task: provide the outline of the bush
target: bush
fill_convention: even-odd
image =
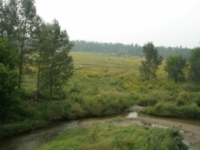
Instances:
[[[180,111],[178,111],[176,106],[174,104],[164,103],[159,103],[157,104],[153,107],[149,108],[148,107],[146,112],[149,114],[157,116],[173,117],[177,116],[177,113]]]
[[[190,105],[182,106],[176,106],[175,104],[163,103],[165,104],[161,103],[156,104],[154,107],[151,107],[147,108],[146,113],[157,116],[172,117],[186,118],[190,118],[199,119],[200,117],[200,108],[195,104],[197,103],[191,103]]]
[[[184,117],[185,118],[193,118],[200,119],[200,108],[194,103],[190,104],[192,105],[180,107],[179,110],[181,112],[180,116]]]
[[[180,99],[178,99],[176,103],[177,106],[184,106],[186,103],[184,100]]]
[[[151,93],[149,94],[141,95],[138,101],[138,105],[145,106],[153,106],[157,103],[158,99],[157,94]]]
[[[183,86],[183,89],[188,92],[198,92],[200,88],[198,85],[194,84],[187,84]]]

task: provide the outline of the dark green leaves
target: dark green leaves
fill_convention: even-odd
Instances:
[[[200,48],[198,48],[194,49],[191,53],[191,55],[189,59],[189,66],[188,77],[190,81],[196,84],[200,83]]]
[[[17,61],[16,52],[9,41],[6,39],[0,39],[0,122],[4,122],[6,119],[11,118],[13,117],[11,116],[9,116],[11,109],[10,111],[10,107],[15,106],[17,101],[15,100],[19,98],[18,91],[17,92],[16,87],[18,84],[18,73],[15,67],[17,66]]]
[[[6,66],[10,69],[14,69],[18,64],[17,54],[15,50],[12,46],[12,45],[8,40],[4,38],[0,38],[0,63],[1,63]]]
[[[165,70],[168,74],[168,77],[174,80],[175,83],[181,81],[183,81],[185,78],[185,74],[184,70],[186,66],[186,60],[181,57],[183,56],[179,55],[174,55],[176,56],[171,56],[166,59]]]
[[[156,71],[158,70],[158,66],[161,65],[163,59],[162,56],[159,56],[158,53],[157,49],[154,47],[153,43],[147,43],[147,44],[143,46],[143,50],[145,57],[146,60],[141,62],[141,66],[139,68],[140,73],[143,79],[145,80],[149,80],[153,78],[156,78]]]
[[[69,38],[66,31],[62,31],[59,24],[57,20],[54,20],[52,23],[48,24],[42,24],[40,32],[40,34],[38,34],[39,44],[38,42],[39,52],[39,62],[40,64],[38,70],[39,71],[38,78],[39,89],[37,90],[45,91],[49,91],[49,99],[52,99],[54,94],[60,90],[61,90],[68,80],[71,75],[72,77],[73,71],[73,64],[72,57],[68,55],[73,45],[72,44],[69,40]]]

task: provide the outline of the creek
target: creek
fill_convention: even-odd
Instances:
[[[51,141],[55,140],[58,135],[65,130],[76,127],[78,127],[100,121],[105,121],[109,119],[122,118],[121,122],[122,122],[128,125],[131,124],[148,125],[148,126],[164,128],[171,127],[173,126],[180,127],[184,138],[184,142],[190,147],[190,150],[200,150],[200,120],[179,119],[171,118],[166,118],[156,117],[140,114],[136,112],[130,112],[132,113],[127,113],[120,115],[109,117],[98,118],[84,119],[74,121],[62,122],[58,122],[45,129],[37,130],[30,133],[27,133],[16,136],[12,138],[7,139],[0,142],[0,150],[31,150],[36,148],[41,145]]]

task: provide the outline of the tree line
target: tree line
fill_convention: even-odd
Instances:
[[[59,22],[55,19],[50,23],[46,23],[37,13],[34,0],[0,0],[0,92],[1,96],[0,101],[0,118],[5,120],[9,116],[6,110],[12,110],[14,105],[13,101],[18,102],[23,91],[22,86],[24,77],[28,72],[35,75],[37,82],[37,87],[34,94],[37,101],[39,97],[46,98],[51,100],[55,97],[58,92],[62,90],[68,79],[73,73],[73,61],[71,56],[68,55],[73,46],[66,31],[61,29]]]
[[[192,83],[196,85],[198,85],[200,82],[200,48],[198,47],[192,50],[190,55],[188,61],[181,55],[180,54],[172,55],[166,58],[164,69],[168,73],[168,77],[173,80],[174,80],[175,83],[180,82],[182,82],[186,80],[186,78]],[[143,51],[145,58],[145,60],[141,61],[141,65],[139,68],[140,73],[143,80],[148,80],[155,79],[156,77],[156,72],[158,69],[159,65],[161,65],[163,60],[162,56],[158,54],[158,51],[156,47],[151,42],[146,44],[143,47]]]
[[[143,47],[137,44],[127,44],[127,45],[120,43],[114,43],[116,44],[110,43],[104,43],[92,42],[80,41],[76,40],[78,41],[73,41],[74,45],[74,46],[72,49],[72,51],[76,51],[91,52],[99,53],[112,54],[119,56],[127,55],[130,56],[130,55],[135,56],[143,57],[145,56],[143,52]],[[164,58],[166,58],[171,55],[177,54],[181,54],[183,57],[188,59],[188,57],[192,49],[180,47],[168,47],[161,46],[157,47],[158,54],[160,55]]]
[[[23,90],[22,85],[24,78],[28,73],[33,74],[36,79],[36,88],[33,95],[38,102],[40,98],[52,100],[56,98],[61,98],[62,94],[58,93],[61,91],[68,80],[73,74],[73,60],[69,53],[71,51],[82,51],[102,53],[118,55],[132,55],[141,57],[145,56],[146,60],[142,61],[139,69],[142,77],[145,80],[149,80],[156,77],[156,73],[158,66],[162,63],[163,58],[167,58],[165,69],[167,71],[170,78],[174,79],[175,82],[184,81],[186,73],[185,69],[187,68],[187,78],[194,83],[199,83],[200,67],[200,55],[199,48],[192,50],[180,47],[173,48],[159,47],[155,48],[153,44],[149,43],[143,47],[136,44],[126,45],[118,43],[117,44],[107,43],[102,43],[79,41],[70,41],[66,30],[62,30],[59,23],[56,19],[49,23],[46,23],[37,13],[34,0],[0,0],[0,96],[0,122],[5,122],[11,118],[18,118],[13,116],[16,112],[20,112],[20,108],[17,107],[21,100],[23,95]],[[182,54],[177,56],[170,56],[173,54]]]

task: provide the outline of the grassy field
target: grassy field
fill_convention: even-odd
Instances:
[[[101,101],[105,103],[104,106],[114,100],[118,99],[115,103],[129,104],[124,106],[127,107],[134,104],[145,106],[148,106],[146,113],[154,115],[170,117],[193,118],[199,119],[200,115],[200,94],[196,88],[198,88],[186,82],[176,84],[172,81],[167,78],[167,73],[163,70],[165,61],[160,67],[157,73],[157,79],[149,81],[141,81],[141,80],[138,68],[143,58],[136,57],[130,56],[132,57],[124,56],[120,57],[108,55],[91,53],[77,53],[71,53],[74,59],[75,67],[75,74],[70,81],[68,87],[73,87],[74,97],[82,97],[86,102],[89,98],[96,102]],[[106,110],[111,108],[110,107],[106,107]],[[98,106],[99,104],[94,105]]]
[[[73,56],[75,69],[73,77],[68,82],[63,91],[60,91],[59,95],[62,95],[63,99],[50,101],[41,99],[39,103],[31,101],[25,97],[25,101],[19,106],[22,108],[18,114],[20,114],[20,118],[15,117],[20,121],[13,123],[4,125],[0,125],[0,139],[21,132],[32,130],[46,126],[53,121],[58,120],[66,120],[86,117],[112,115],[121,113],[131,106],[136,105],[146,106],[147,108],[145,113],[152,115],[168,117],[191,118],[200,119],[200,94],[196,89],[196,87],[186,82],[176,84],[172,81],[168,80],[167,75],[164,71],[164,64],[161,65],[157,73],[157,79],[149,81],[142,81],[138,69],[143,58],[128,56],[119,56],[93,53],[73,52],[70,54]],[[26,75],[24,79],[23,86],[25,93],[30,93],[36,89],[36,77],[33,73],[32,75]]]
[[[43,145],[38,149],[41,150],[95,150],[148,150],[152,149],[153,150],[172,150],[177,149],[187,150],[187,146],[183,144],[181,136],[178,129],[174,128],[168,129],[164,129],[144,127],[133,125],[123,126],[125,125],[114,125],[112,121],[108,121],[107,123],[95,123],[91,126],[69,129],[63,132],[55,141]]]

